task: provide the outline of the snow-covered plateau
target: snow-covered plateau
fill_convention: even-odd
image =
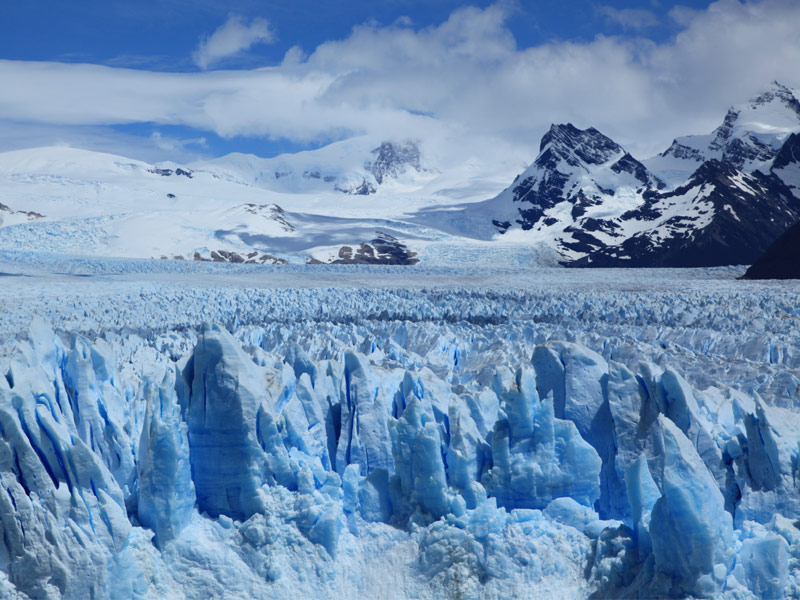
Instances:
[[[777,598],[800,597],[800,292],[794,283],[737,280],[744,267],[708,269],[590,270],[532,267],[523,249],[506,249],[500,259],[435,266],[230,265],[204,262],[61,257],[25,252],[0,251],[0,598],[495,598],[680,597]]]

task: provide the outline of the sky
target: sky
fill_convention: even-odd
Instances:
[[[504,0],[466,4],[455,0],[264,0],[56,1],[5,2],[0,9],[0,150],[57,144],[113,152],[134,158],[183,162],[240,151],[265,156],[316,148],[358,135],[381,139],[419,139],[444,153],[480,157],[500,148],[531,161],[550,123],[571,122],[580,127],[595,126],[642,159],[664,149],[676,135],[711,132],[731,104],[743,102],[775,80],[800,88],[800,3],[795,0],[703,1]]]

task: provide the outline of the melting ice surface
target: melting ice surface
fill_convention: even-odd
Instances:
[[[509,274],[361,269],[214,270],[166,275],[151,263],[58,262],[49,268],[6,261],[0,270],[22,274],[1,280],[0,382],[0,596],[10,598],[376,598],[695,597],[778,598],[800,596],[800,311],[800,294],[794,286],[735,281],[738,271],[521,271]]]

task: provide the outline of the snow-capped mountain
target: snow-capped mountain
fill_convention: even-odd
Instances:
[[[542,140],[538,157],[504,192],[489,201],[464,208],[472,221],[492,222],[497,232],[511,239],[551,246],[571,266],[704,266],[751,263],[788,227],[800,218],[800,104],[795,93],[777,83],[747,104],[730,109],[723,124],[710,135],[678,138],[667,151],[651,160],[640,162],[595,128],[581,130],[571,125],[554,125]]]
[[[572,235],[573,231],[592,228],[592,224],[604,220],[609,224],[601,230],[601,235],[610,238],[620,235],[615,219],[641,205],[645,196],[665,187],[664,183],[618,144],[592,127],[582,131],[571,124],[553,126],[542,139],[539,154],[533,164],[516,179],[514,184],[484,206],[469,209],[474,210],[490,206],[497,216],[491,221],[502,234],[512,228],[526,232],[525,237],[533,242],[556,240],[562,250],[569,252],[572,246],[576,246],[576,253],[580,255],[579,240]]]
[[[574,266],[652,266],[693,267],[732,264],[750,264],[788,227],[800,219],[800,202],[777,177],[756,171],[750,175],[740,171],[728,162],[712,159],[703,163],[685,184],[674,190],[647,197],[642,206],[621,216],[622,223],[631,231],[638,230],[618,244],[600,246],[575,262]],[[584,233],[587,246],[597,238],[590,233]]]
[[[258,186],[272,191],[288,193],[308,193],[331,191],[352,195],[374,195],[381,186],[389,187],[416,182],[420,177],[424,178],[428,170],[423,165],[419,143],[414,141],[396,142],[384,141],[377,145],[368,138],[355,138],[331,144],[321,149],[283,155],[273,158],[265,159],[254,156],[234,153],[208,162],[198,164],[197,168],[208,170],[220,177]]]
[[[767,169],[790,134],[800,129],[800,102],[795,91],[775,81],[768,89],[745,104],[734,106],[729,109],[722,124],[709,134],[680,137],[674,140],[670,147],[662,153],[643,162],[653,171],[665,180],[674,185],[682,183],[706,160],[715,159],[730,163],[738,169],[748,172]]]

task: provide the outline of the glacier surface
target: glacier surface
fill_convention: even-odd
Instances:
[[[800,596],[800,308],[800,291],[790,283],[736,281],[743,269],[645,271],[463,268],[242,267],[46,257],[5,252],[0,261],[0,565],[0,596],[12,598],[325,598],[692,597],[779,598]]]

